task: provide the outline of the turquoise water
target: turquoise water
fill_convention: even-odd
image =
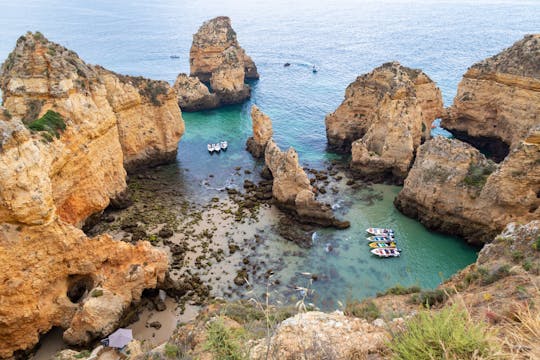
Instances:
[[[249,108],[255,103],[272,118],[276,142],[282,147],[295,146],[303,163],[318,168],[338,156],[326,152],[324,116],[340,104],[346,86],[358,76],[387,61],[398,60],[404,65],[423,69],[441,88],[446,106],[451,103],[461,76],[470,65],[507,47],[527,33],[537,32],[540,27],[540,2],[536,1],[422,1],[413,3],[402,1],[206,1],[189,2],[169,1],[48,1],[28,0],[23,3],[1,1],[2,14],[0,58],[6,58],[20,35],[28,30],[40,30],[50,39],[73,49],[87,62],[101,65],[117,72],[166,80],[172,83],[179,72],[189,72],[188,58],[192,35],[203,21],[217,15],[231,16],[240,43],[257,63],[261,79],[253,83],[252,99],[245,104],[207,112],[184,114],[186,133],[179,145],[177,168],[183,191],[203,203],[225,186],[240,186],[245,177],[256,179],[256,175],[233,177],[234,167],[259,171],[261,166],[244,151],[244,143],[250,132]],[[399,187],[375,186],[373,191],[382,194],[382,199],[371,203],[361,199],[365,195],[345,189],[329,200],[342,205],[338,214],[352,222],[351,228],[344,231],[326,229],[318,231],[318,242],[311,250],[301,250],[274,234],[269,234],[272,245],[269,250],[261,249],[261,256],[274,256],[285,260],[277,275],[284,279],[283,283],[300,282],[295,273],[301,270],[325,274],[324,279],[313,283],[321,304],[328,304],[348,293],[355,298],[370,295],[396,283],[435,287],[439,282],[475,260],[477,252],[458,239],[429,232],[417,222],[401,215],[391,204]],[[392,226],[398,233],[403,255],[400,259],[379,260],[370,255],[363,239],[363,229],[375,225]],[[230,141],[228,153],[209,157],[205,143],[223,139]],[[325,243],[332,243],[337,251],[328,254],[324,251]],[[320,69],[316,75],[310,71],[312,64]],[[284,62],[291,62],[291,67],[283,68]],[[169,55],[179,55],[180,59],[171,59]]]

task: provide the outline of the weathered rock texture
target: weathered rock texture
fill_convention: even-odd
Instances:
[[[265,162],[273,177],[272,194],[279,207],[292,212],[302,222],[317,224],[323,226],[334,226],[340,228],[345,228],[349,226],[349,222],[343,222],[336,219],[329,205],[318,202],[316,199],[308,178],[303,168],[299,165],[298,156],[296,152],[293,148],[289,148],[286,152],[282,152],[274,141],[271,138],[266,145],[265,156]]]
[[[272,122],[269,116],[265,114],[254,104],[251,109],[251,115],[253,132],[253,136],[248,138],[246,145],[247,150],[256,158],[261,158],[264,156],[267,143],[272,138],[273,134]]]
[[[399,183],[403,181],[414,158],[416,148],[430,136],[430,131],[433,120],[441,115],[443,109],[441,93],[433,81],[421,71],[408,68],[395,62],[384,64],[371,72],[359,77],[347,87],[345,99],[335,112],[326,117],[326,128],[329,148],[344,152],[352,151],[351,167],[365,178],[377,180],[390,178]]]
[[[38,336],[54,326],[66,328],[65,339],[72,343],[84,343],[96,336],[102,336],[114,329],[124,309],[139,298],[143,289],[155,287],[164,277],[168,262],[165,254],[144,243],[133,245],[115,241],[106,235],[89,240],[78,228],[89,215],[103,210],[112,199],[121,196],[126,187],[124,166],[129,167],[164,161],[175,155],[178,139],[183,132],[183,123],[174,94],[164,83],[138,78],[121,77],[101,68],[87,65],[73,52],[49,41],[39,33],[19,37],[16,47],[3,65],[0,81],[5,108],[0,109],[0,281],[0,356],[9,356],[13,351],[32,347],[38,340]],[[49,110],[59,113],[65,128],[51,131],[28,130],[37,119]]]
[[[219,107],[220,103],[215,93],[210,93],[208,87],[201,82],[197,77],[190,76],[183,74],[179,74],[173,87],[177,91],[178,97],[178,104],[183,111],[198,111],[207,109],[211,109]]]
[[[458,87],[458,92],[451,107],[443,119],[442,126],[451,131],[454,135],[488,151],[498,162],[506,156],[509,148],[514,149],[526,135],[533,126],[540,124],[540,34],[526,36],[509,48],[494,56],[478,63],[468,69]]]
[[[406,180],[403,188],[395,200],[395,206],[405,214],[418,219],[429,228],[465,237],[469,242],[482,243],[490,240],[510,222],[518,221],[523,223],[540,218],[540,128],[536,128],[512,151],[503,162],[498,165],[486,159],[478,150],[463,142],[439,137],[427,142],[419,148],[415,162]]]
[[[388,331],[373,325],[363,319],[348,317],[339,312],[327,313],[313,312],[301,313],[285,320],[280,324],[271,338],[269,346],[266,339],[262,339],[250,350],[250,359],[265,359],[268,352],[272,358],[290,360],[302,358],[317,359],[349,359],[362,358],[363,354],[372,354],[372,358],[383,358],[376,355],[383,353],[386,343],[390,338]]]
[[[259,79],[255,64],[238,43],[235,32],[232,28],[230,18],[221,16],[205,22],[194,36],[190,54],[190,71],[192,77],[196,77],[202,82],[209,84],[211,93],[203,83],[197,83],[192,80],[186,81],[184,74],[180,74],[177,82],[180,86],[176,87],[180,106],[184,105],[183,109],[189,111],[214,108],[218,106],[241,103],[250,97],[250,87],[245,83],[245,79]]]

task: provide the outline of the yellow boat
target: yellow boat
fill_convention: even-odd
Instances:
[[[372,248],[394,248],[396,247],[396,243],[394,242],[388,243],[376,242],[372,242],[368,245]]]

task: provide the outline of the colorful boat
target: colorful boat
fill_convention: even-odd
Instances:
[[[372,242],[368,244],[372,248],[396,248],[396,246],[397,246],[395,242],[386,243],[384,242]]]
[[[380,257],[388,258],[389,257],[398,257],[400,256],[400,252],[395,248],[376,248],[371,250],[371,253]]]
[[[395,242],[395,238],[392,236],[384,237],[386,236],[371,236],[366,238],[366,240],[370,242],[382,242],[386,243],[391,242]]]
[[[392,229],[380,228],[369,228],[365,231],[373,235],[378,236],[392,236],[394,235],[394,231]]]

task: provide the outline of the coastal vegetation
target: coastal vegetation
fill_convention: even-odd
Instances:
[[[30,130],[42,132],[42,136],[48,141],[52,141],[53,137],[60,138],[60,131],[66,130],[66,125],[62,116],[58,113],[52,110],[48,110],[42,117],[36,120],[31,122],[27,125]]]

